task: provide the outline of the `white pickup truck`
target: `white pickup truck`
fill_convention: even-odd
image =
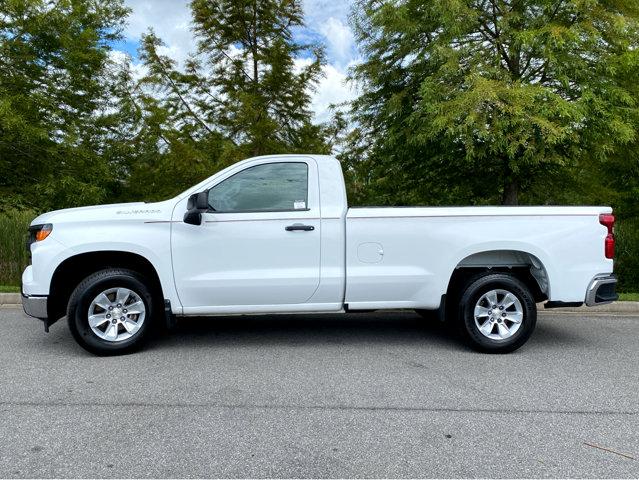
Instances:
[[[334,157],[314,155],[278,155],[248,159],[223,170],[172,199],[157,203],[134,203],[67,209],[43,214],[32,221],[28,246],[33,260],[21,277],[24,312],[45,322],[45,329],[66,314],[72,335],[86,349],[97,354],[123,353],[139,347],[154,328],[173,323],[176,316],[365,311],[381,309],[412,309],[456,323],[469,345],[486,352],[512,352],[530,337],[536,322],[536,302],[546,301],[546,307],[603,304],[617,299],[613,269],[614,242],[612,209],[607,207],[478,207],[348,208],[341,165]]]

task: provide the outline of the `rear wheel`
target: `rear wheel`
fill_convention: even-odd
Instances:
[[[68,323],[73,336],[83,348],[97,355],[109,355],[127,353],[140,347],[148,337],[154,313],[152,295],[143,278],[133,271],[122,269],[107,269],[92,274],[78,285],[71,296],[68,307]]]
[[[489,353],[505,353],[514,351],[523,345],[531,335],[535,327],[537,314],[534,299],[528,287],[516,278],[507,274],[488,274],[470,281],[462,293],[459,304],[459,313],[458,324],[461,331],[468,344],[477,350]]]

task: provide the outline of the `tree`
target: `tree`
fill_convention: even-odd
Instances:
[[[463,201],[513,203],[537,197],[534,190],[560,179],[570,169],[578,169],[588,164],[605,162],[636,139],[638,99],[636,92],[620,79],[636,71],[639,64],[639,4],[634,0],[442,0],[438,1],[408,0],[360,0],[354,20],[357,37],[366,58],[352,76],[362,84],[365,92],[354,103],[353,114],[360,127],[372,137],[367,170],[375,172],[381,193],[389,195],[389,202],[398,201],[396,189],[406,181],[402,195],[424,199]]]
[[[105,145],[103,140],[111,128],[108,91],[109,44],[119,38],[128,11],[120,0],[97,2],[86,0],[60,0],[56,2],[41,0],[6,0],[0,3],[0,188],[17,203],[37,205],[40,209],[100,201],[106,196],[114,180],[100,151]]]
[[[293,40],[292,29],[304,26],[300,0],[192,0],[191,7],[202,66],[211,72],[199,82],[200,90],[207,105],[225,135],[242,147],[243,154],[258,155],[269,153],[304,151],[310,147],[315,151],[326,148],[321,140],[322,133],[320,128],[312,125],[312,115],[310,109],[310,91],[319,79],[324,52],[317,46],[300,44]],[[299,57],[306,53],[306,61],[296,63]]]
[[[135,198],[147,200],[159,200],[168,198],[209,176],[214,172],[232,161],[234,145],[217,130],[197,91],[200,78],[194,70],[195,61],[189,60],[185,67],[185,72],[181,72],[173,59],[159,53],[164,43],[151,31],[144,36],[140,50],[140,57],[149,72],[139,81],[128,80],[128,95],[125,103],[131,111],[135,111],[135,125],[130,130],[133,134],[130,140],[131,150],[128,155],[129,175],[123,193],[123,198]]]
[[[196,0],[191,3],[194,30],[198,43],[198,50],[189,56],[182,66],[162,53],[163,41],[152,31],[143,36],[139,55],[148,72],[138,85],[133,86],[131,100],[141,115],[134,142],[137,148],[125,194],[130,196],[135,194],[149,200],[163,198],[175,194],[227,165],[250,156],[274,153],[315,152],[327,154],[330,150],[330,128],[313,124],[310,108],[310,94],[321,74],[323,55],[321,48],[297,44],[292,37],[291,29],[303,25],[299,1],[214,1]],[[302,53],[309,54],[300,61]]]

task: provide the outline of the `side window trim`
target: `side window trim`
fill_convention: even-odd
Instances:
[[[233,214],[256,213],[277,213],[288,212],[292,213],[297,212],[307,212],[312,210],[310,208],[298,209],[285,209],[251,210],[240,210],[236,211],[220,210],[215,210],[209,207],[209,209],[203,213],[224,214]]]
[[[300,159],[292,162],[278,161],[260,163],[246,167],[228,176],[206,190],[208,192],[219,185],[236,176],[250,169],[266,165],[289,164],[304,164],[306,168],[306,189],[305,202],[306,208],[292,209],[272,209],[250,210],[215,210],[209,203],[209,209],[204,213],[223,214],[251,214],[260,213],[307,212],[312,210],[309,204],[309,198],[311,165],[305,159]]]

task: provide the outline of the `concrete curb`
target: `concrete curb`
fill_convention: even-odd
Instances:
[[[538,304],[539,311],[551,313],[581,313],[585,315],[596,313],[606,314],[607,313],[620,313],[635,314],[639,315],[639,302],[615,302],[611,304],[592,307],[561,308],[545,309],[542,304]],[[0,293],[0,306],[5,306],[20,307],[22,303],[20,293]]]
[[[583,306],[579,307],[559,308],[545,309],[542,305],[538,305],[538,310],[543,312],[554,313],[581,313],[585,315],[596,313],[604,314],[609,313],[614,313],[639,314],[639,302],[624,301],[622,302],[614,302],[609,304],[591,307]]]
[[[22,302],[20,293],[0,293],[0,305],[5,306],[11,305],[14,306],[16,305],[21,306]]]

